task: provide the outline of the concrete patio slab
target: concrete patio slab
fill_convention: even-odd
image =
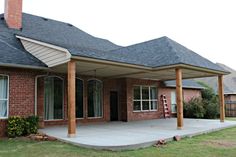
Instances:
[[[236,121],[226,121],[222,123],[218,120],[192,119],[184,119],[184,128],[181,130],[177,130],[176,125],[176,121],[175,117],[170,119],[146,120],[147,121],[122,122],[112,122],[95,124],[85,125],[78,125],[77,130],[77,134],[75,138],[67,138],[67,126],[50,127],[40,130],[50,136],[57,138],[59,140],[77,145],[88,148],[98,149],[115,150],[134,149],[146,147],[150,146],[156,143],[159,139],[164,139],[168,141],[173,139],[173,136],[178,135],[182,137],[189,137],[218,130],[230,127],[236,126]]]

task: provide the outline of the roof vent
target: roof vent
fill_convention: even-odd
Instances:
[[[68,23],[67,25],[71,27],[73,27],[73,25]]]
[[[48,19],[46,18],[41,18],[45,21],[48,21]]]

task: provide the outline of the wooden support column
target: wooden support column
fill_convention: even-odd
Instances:
[[[76,119],[75,102],[75,93],[76,79],[76,62],[72,60],[68,62],[68,137],[75,137],[76,135]]]
[[[218,93],[219,97],[220,109],[220,122],[224,122],[225,118],[225,109],[224,94],[224,90],[223,79],[223,75],[219,75],[218,78]]]
[[[177,129],[182,129],[183,127],[183,102],[182,87],[182,70],[178,68],[176,68],[176,94],[177,110]]]

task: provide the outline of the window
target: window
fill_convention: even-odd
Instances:
[[[171,111],[172,113],[176,113],[177,111],[176,98],[176,93],[177,92],[173,91],[171,93]]]
[[[9,81],[8,76],[2,75],[0,75],[0,118],[7,118],[8,116],[8,96],[9,98],[8,93],[9,93],[8,90],[9,90],[8,87],[9,82],[7,81]]]
[[[61,78],[57,77],[46,77],[44,83],[44,88],[45,86],[44,93],[44,119],[47,120],[63,119],[63,81]]]
[[[136,111],[148,111],[157,110],[157,88],[153,86],[134,86],[133,93],[133,110]]]
[[[88,83],[88,117],[102,117],[102,82],[98,80],[89,80]]]
[[[83,118],[83,80],[77,78],[76,81],[76,118]]]
[[[171,91],[171,111],[172,113],[176,113],[177,112],[177,108],[176,97],[176,91]],[[182,91],[182,97],[184,101],[184,91]]]

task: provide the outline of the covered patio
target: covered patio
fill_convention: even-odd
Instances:
[[[82,130],[83,126],[77,126],[76,107],[77,101],[81,99],[81,105],[85,104],[86,111],[84,114],[87,121],[100,118],[104,121],[110,121],[109,115],[113,115],[108,110],[113,106],[110,102],[111,91],[117,91],[123,94],[120,103],[122,107],[121,113],[122,117],[118,120],[126,121],[141,120],[140,117],[147,119],[154,119],[161,118],[161,108],[157,108],[160,104],[158,92],[154,92],[153,96],[149,93],[152,85],[156,91],[161,85],[162,81],[171,80],[176,80],[176,92],[177,120],[170,119],[171,123],[168,127],[176,131],[183,129],[180,133],[184,133],[189,124],[185,124],[183,117],[183,99],[182,80],[185,79],[216,76],[218,77],[218,90],[220,109],[220,122],[216,126],[222,126],[227,125],[222,123],[225,119],[224,103],[223,76],[229,73],[217,65],[195,53],[189,49],[166,37],[163,37],[145,42],[117,49],[107,52],[91,48],[67,47],[62,47],[20,36],[17,36],[21,41],[24,46],[30,53],[44,62],[50,69],[46,74],[64,74],[66,78],[65,91],[67,97],[63,99],[67,105],[63,107],[66,111],[67,115],[60,113],[60,117],[67,123],[67,133],[63,131],[62,137],[69,137],[68,141],[72,141],[80,139],[83,134]],[[76,79],[80,77],[87,77],[87,82],[91,79],[101,79],[105,84],[100,83],[98,90],[96,80],[92,91],[90,95],[79,98],[76,94],[76,88],[83,87],[76,84]],[[36,102],[35,107],[36,114],[41,116],[43,120],[44,107],[41,103],[42,108],[36,109],[40,106]],[[141,86],[140,95],[134,99],[134,90],[135,85]],[[147,96],[142,98],[142,85],[148,85]],[[99,114],[93,114],[89,116],[87,107],[91,105],[94,111],[99,111]],[[191,127],[196,127],[196,130],[205,129],[209,129],[203,121],[199,128],[191,124]],[[54,59],[48,59],[48,52],[53,52]],[[90,93],[88,88],[80,91],[82,93]],[[137,122],[131,122],[123,125],[128,126],[136,123],[143,126]],[[164,125],[169,122],[161,120],[163,124],[153,121],[151,122],[156,122],[160,125]],[[112,135],[113,138],[117,138],[121,135],[117,133]],[[147,106],[147,110],[142,110],[143,104]],[[111,87],[102,89],[103,85]],[[92,97],[98,101],[88,100]],[[142,130],[142,128],[137,128],[133,131]],[[84,138],[91,138],[87,134]],[[131,116],[136,112],[136,117]],[[146,113],[152,114],[151,118]],[[119,121],[117,124],[124,124]],[[109,81],[114,81],[110,85]],[[133,108],[137,105],[138,109]],[[144,132],[145,137],[148,133]],[[99,128],[101,126],[93,125]],[[148,81],[150,83],[142,83]],[[97,130],[95,128],[90,131]],[[102,137],[99,141],[103,141]],[[39,54],[38,49],[41,50]],[[154,104],[152,108],[151,103]],[[154,126],[160,127],[155,124]],[[157,130],[153,130],[155,133]],[[102,125],[101,127],[107,126]],[[58,120],[54,118],[53,120]],[[211,121],[215,123],[216,121]]]
[[[107,63],[96,61],[91,61],[89,64],[81,58],[76,58],[75,56],[74,60],[69,61],[67,65],[63,65],[65,70],[67,67],[68,79],[68,137],[75,137],[80,135],[76,131],[75,104],[76,99],[75,92],[75,85],[76,75],[79,74],[93,75],[95,71],[95,77],[102,77],[106,79],[123,78],[130,78],[146,80],[153,80],[157,81],[170,80],[176,80],[176,89],[177,119],[177,128],[175,123],[174,125],[175,129],[182,130],[184,126],[183,111],[183,95],[182,80],[184,79],[205,77],[216,76],[218,77],[218,92],[220,108],[220,122],[225,122],[225,116],[224,97],[223,76],[229,73],[227,72],[208,68],[204,68],[191,65],[183,64],[171,65],[160,67],[143,69],[139,67],[132,67],[135,65],[120,65],[116,65],[116,63]],[[63,66],[55,67],[55,70],[59,70],[63,69]],[[130,97],[131,93],[127,92],[127,98]],[[83,66],[84,63],[87,66]],[[89,67],[91,69],[86,69]],[[125,90],[127,90],[127,86]]]
[[[117,150],[134,149],[146,147],[150,146],[156,143],[159,139],[164,139],[168,141],[173,139],[173,135],[174,136],[178,135],[182,137],[190,137],[230,127],[236,126],[236,121],[226,121],[223,123],[219,123],[219,120],[193,119],[184,119],[185,125],[184,130],[176,130],[176,121],[175,117],[170,119],[146,120],[147,121],[120,122],[116,122],[102,123],[86,125],[85,124],[77,126],[77,136],[74,138],[67,138],[67,126],[48,127],[42,130],[41,131],[62,141],[84,147],[96,149]]]

